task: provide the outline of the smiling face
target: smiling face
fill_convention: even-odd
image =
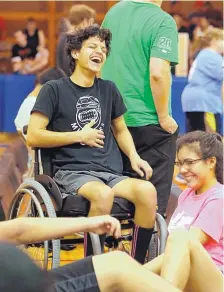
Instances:
[[[195,190],[195,191],[203,189],[210,180],[215,177],[215,168],[216,160],[214,157],[206,159],[203,160],[202,157],[197,154],[196,151],[193,151],[192,147],[184,146],[182,146],[178,152],[177,157],[177,163],[178,161],[180,165],[179,167],[179,171],[183,176],[187,184],[187,186]]]
[[[96,73],[100,72],[101,69],[106,59],[107,49],[105,43],[106,42],[101,40],[97,37],[90,37],[89,39],[83,42],[82,47],[80,51],[73,51],[72,53],[72,57],[77,60],[76,61],[76,68],[79,67],[83,69],[86,69],[92,72]]]

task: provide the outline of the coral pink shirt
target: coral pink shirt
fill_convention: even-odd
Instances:
[[[179,228],[184,228],[188,230],[192,226],[199,228],[212,238],[215,241],[210,241],[204,245],[204,247],[220,270],[223,272],[224,256],[224,233],[223,235],[224,227],[224,211],[223,207],[224,201],[224,186],[218,183],[216,185],[207,191],[200,195],[196,195],[194,191],[189,188],[183,191],[179,197],[178,201],[178,205],[170,221],[168,229],[169,233]]]

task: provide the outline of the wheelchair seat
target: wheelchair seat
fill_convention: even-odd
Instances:
[[[52,178],[52,161],[51,154],[52,152],[47,149],[41,149],[41,156],[43,172],[45,174],[39,175],[39,156],[37,150],[35,150],[35,180],[39,182],[46,190],[55,203],[56,207],[57,216],[62,217],[74,217],[87,216],[90,208],[90,204],[88,200],[83,197],[79,195],[69,195],[63,199],[59,189],[56,183]],[[135,209],[135,205],[125,199],[116,197],[116,193],[111,213],[111,215],[115,217],[120,220],[126,220],[130,219],[134,217]]]
[[[90,205],[89,201],[83,197],[79,195],[69,195],[63,199],[60,191],[57,185],[54,180],[50,177],[46,175],[39,175],[35,177],[35,180],[39,182],[46,190],[55,203],[56,210],[57,212],[57,216],[62,217],[73,217],[88,216]],[[115,217],[120,220],[126,220],[134,217],[135,209],[134,204],[125,199],[121,198],[115,197],[111,213],[111,215]]]

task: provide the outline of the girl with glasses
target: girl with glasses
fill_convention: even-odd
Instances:
[[[223,234],[224,227],[223,212],[223,204],[224,200],[223,187],[223,145],[222,138],[217,134],[206,133],[201,131],[195,131],[182,136],[177,143],[177,159],[176,163],[187,184],[188,188],[183,191],[178,200],[178,205],[170,221],[169,228],[169,235],[165,252],[154,260],[145,265],[146,268],[160,275],[166,280],[183,291],[192,292],[219,292],[223,291],[223,253],[224,249]]]

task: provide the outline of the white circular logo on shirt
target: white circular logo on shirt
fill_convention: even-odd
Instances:
[[[79,98],[77,103],[76,106],[77,110],[76,115],[76,122],[80,129],[82,129],[85,125],[89,123],[93,120],[95,121],[94,128],[98,128],[100,126],[101,122],[101,108],[100,103],[98,99],[92,96],[84,96]]]

